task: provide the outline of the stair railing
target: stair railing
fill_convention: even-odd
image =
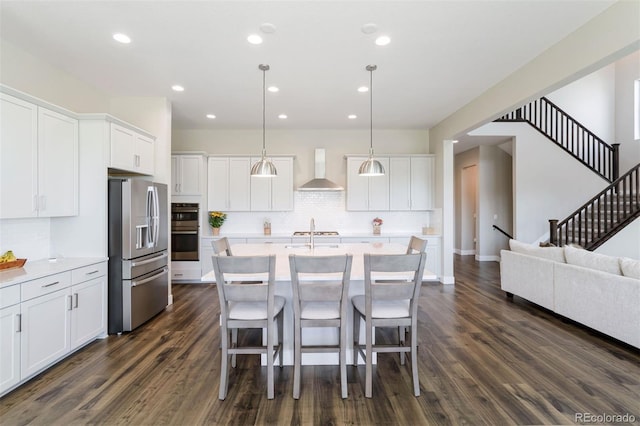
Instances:
[[[496,225],[494,225],[496,224],[492,225],[492,228],[498,231],[508,238],[511,239],[513,239],[513,236],[512,236],[508,233]]]
[[[639,163],[586,203],[566,218],[560,222],[556,219],[549,220],[550,232],[550,243],[560,246],[572,243],[578,244],[588,250],[594,250],[614,235],[621,229],[640,215],[640,163]]]
[[[497,122],[527,122],[545,136],[581,162],[587,167],[609,182],[616,180],[619,175],[619,144],[608,144],[593,133],[544,96],[495,120]]]

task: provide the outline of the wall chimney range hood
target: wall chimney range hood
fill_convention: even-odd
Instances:
[[[315,178],[306,183],[298,188],[298,191],[344,191],[343,187],[325,178],[325,149],[321,148],[317,148],[315,151]]]

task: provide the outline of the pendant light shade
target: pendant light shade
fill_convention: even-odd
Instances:
[[[251,169],[251,177],[272,177],[277,176],[277,171],[275,165],[266,156],[265,131],[265,114],[266,92],[266,71],[270,69],[269,65],[260,64],[259,68],[263,73],[263,82],[262,125],[262,153],[261,160],[254,164]]]
[[[370,72],[370,85],[369,89],[370,97],[370,143],[369,158],[360,165],[359,172],[359,176],[383,176],[385,172],[384,168],[378,160],[374,159],[373,140],[373,96],[372,77],[373,71],[377,69],[377,65],[367,65],[366,70]]]

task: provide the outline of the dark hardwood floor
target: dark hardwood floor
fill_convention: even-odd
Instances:
[[[0,424],[11,425],[129,424],[133,425],[276,424],[352,424],[373,425],[464,424],[475,425],[534,424],[582,424],[579,412],[611,416],[628,414],[640,421],[640,352],[516,297],[510,303],[499,288],[499,264],[492,262],[476,262],[470,257],[455,257],[456,286],[425,284],[421,295],[419,326],[419,358],[421,397],[413,397],[409,366],[400,366],[397,354],[381,354],[374,370],[373,399],[364,398],[364,367],[348,367],[349,399],[340,399],[338,366],[303,367],[301,399],[292,400],[292,367],[276,368],[276,399],[266,400],[266,373],[257,356],[238,356],[238,367],[231,373],[228,400],[218,401],[219,353],[218,301],[215,287],[203,285],[173,285],[174,305],[135,332],[95,342],[0,399]],[[377,340],[390,337],[379,329]],[[255,332],[243,338],[259,339]],[[605,418],[597,423],[608,423],[615,418]]]

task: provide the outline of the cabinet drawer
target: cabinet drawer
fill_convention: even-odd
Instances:
[[[15,285],[7,287],[0,289],[0,309],[20,303],[20,285]]]
[[[107,266],[106,262],[102,262],[75,269],[71,271],[72,275],[72,282],[74,285],[97,277],[104,276],[107,272]]]
[[[71,271],[48,276],[34,280],[22,283],[21,286],[21,300],[24,301],[66,288],[71,285]]]

